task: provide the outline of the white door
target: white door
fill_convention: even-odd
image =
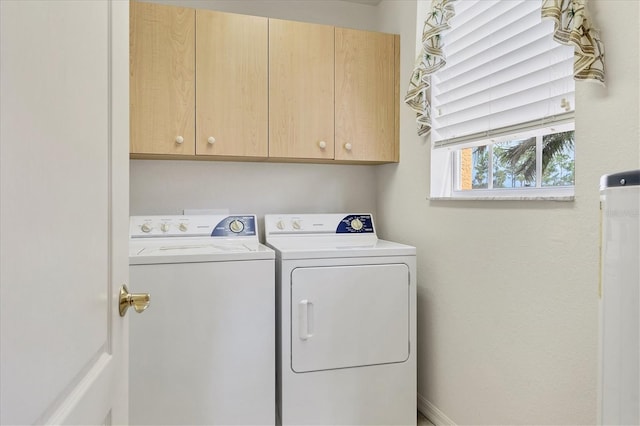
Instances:
[[[404,264],[383,264],[378,265],[329,266],[323,267],[304,267],[294,269],[291,276],[291,361],[293,371],[299,373],[322,370],[401,362],[409,358],[409,312],[410,307],[409,280],[409,267]]]
[[[0,424],[106,424],[127,422],[127,391],[126,322],[118,315],[117,294],[128,275],[127,245],[128,225],[128,1],[25,1],[0,0],[0,100],[0,147],[1,231],[0,260]]]

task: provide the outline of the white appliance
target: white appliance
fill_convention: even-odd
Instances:
[[[400,425],[415,424],[417,408],[416,373],[416,248],[378,239],[371,214],[265,215],[266,244],[276,250],[277,348],[277,392],[279,423],[286,425],[321,424],[371,425],[375,424]]]
[[[599,423],[609,425],[640,425],[640,222],[640,170],[636,170],[603,176],[600,183],[601,191],[601,210],[602,218],[601,251],[600,332]]]
[[[275,315],[274,252],[259,243],[256,217],[252,215],[204,215],[200,216],[139,216],[130,218],[130,278],[132,291],[149,291],[152,302],[144,314],[130,322],[130,424],[177,425],[275,424]]]

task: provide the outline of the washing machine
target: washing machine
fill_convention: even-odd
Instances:
[[[182,216],[136,216],[130,218],[130,288],[132,292],[150,292],[151,304],[143,314],[130,319],[130,423],[154,425],[244,425],[253,424],[266,425],[275,423],[275,314],[274,251],[259,243],[256,215],[188,215]]]
[[[417,408],[416,370],[416,251],[414,247],[378,239],[371,214],[283,214],[265,216],[266,243],[276,251],[277,379],[278,423],[285,425],[325,424],[374,425],[415,425]]]

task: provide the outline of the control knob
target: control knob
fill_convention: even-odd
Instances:
[[[283,230],[285,227],[284,221],[280,220],[276,223],[276,227],[281,230]]]
[[[232,221],[229,226],[230,230],[235,233],[239,233],[243,231],[244,229],[244,223],[236,219]]]
[[[292,223],[292,227],[297,230],[301,229],[301,225],[299,221],[298,220],[294,220]]]
[[[148,233],[153,229],[152,226],[147,223],[143,223],[141,227],[142,232],[147,233]]]
[[[361,220],[357,218],[354,218],[350,223],[351,226],[353,230],[359,231],[363,228],[363,224]]]
[[[168,232],[170,227],[168,223],[164,222],[166,223],[162,223],[160,226],[161,231],[166,233],[167,232]]]
[[[186,232],[188,228],[188,226],[185,222],[179,224],[178,229],[183,232]]]

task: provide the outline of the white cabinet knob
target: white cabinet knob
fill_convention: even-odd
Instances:
[[[322,140],[318,142],[318,145],[320,149],[325,149],[326,147],[326,142]]]
[[[345,142],[344,147],[347,151],[351,151],[352,149],[352,144],[350,143],[346,143]]]
[[[212,136],[210,136],[207,140],[208,143],[212,145],[216,142],[216,139]]]
[[[177,136],[175,140],[176,143],[178,144],[182,144],[184,142],[184,138],[181,136]]]

